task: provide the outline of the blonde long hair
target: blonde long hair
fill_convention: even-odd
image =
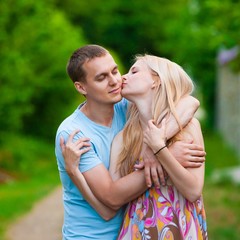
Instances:
[[[186,72],[177,64],[167,59],[149,55],[137,55],[135,61],[142,60],[149,67],[156,85],[151,108],[152,110],[152,118],[156,124],[160,124],[163,118],[171,113],[176,120],[181,130],[182,129],[175,108],[181,98],[192,93],[194,89],[193,82]],[[128,114],[128,120],[123,131],[123,144],[117,165],[121,176],[125,176],[133,171],[133,166],[140,157],[143,139],[143,134],[139,117],[139,112],[134,102],[130,107]]]

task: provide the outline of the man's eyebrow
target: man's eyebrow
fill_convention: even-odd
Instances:
[[[113,71],[114,70],[118,69],[118,65],[116,65],[113,67]]]

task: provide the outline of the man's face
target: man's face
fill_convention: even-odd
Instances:
[[[108,103],[113,104],[120,101],[122,97],[121,94],[122,79],[118,67],[113,58],[108,52],[106,55],[101,57],[97,57],[83,64],[83,67],[86,73],[86,81],[83,85],[86,93],[85,95],[88,101],[95,101],[99,103]]]

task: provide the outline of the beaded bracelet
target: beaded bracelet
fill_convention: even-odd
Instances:
[[[155,155],[159,153],[160,151],[166,147],[168,146],[166,145],[161,148],[155,153],[153,154]]]

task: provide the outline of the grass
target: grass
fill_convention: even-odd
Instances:
[[[22,214],[30,210],[35,202],[45,196],[59,184],[59,179],[54,152],[54,143],[46,143],[35,139],[19,136],[9,136],[4,136],[5,140],[0,149],[0,168],[11,173],[13,180],[5,184],[0,184],[0,239],[3,239],[4,232],[9,224]],[[235,152],[224,142],[220,135],[213,133],[204,133],[205,143],[205,147],[207,152],[206,163],[206,174],[204,190],[204,199],[207,217],[209,239],[214,240],[235,240],[239,239],[240,233],[240,186],[232,184],[228,179],[224,179],[219,183],[213,183],[211,179],[212,172],[216,169],[222,169],[228,167],[236,166],[239,162]]]
[[[204,192],[203,193],[204,195],[205,211],[206,209],[208,230],[209,239],[214,240],[235,240],[239,239],[240,233],[240,185],[237,185],[230,182],[229,179],[223,179],[219,182],[213,182],[211,178],[211,174],[216,170],[232,167],[239,165],[239,160],[235,151],[231,147],[227,145],[219,134],[215,133],[204,133],[205,144],[206,152],[207,152],[205,170],[206,168]]]
[[[240,186],[234,185],[228,182],[224,184],[214,184],[208,181],[207,180],[204,189],[204,196],[205,208],[207,216],[207,220],[208,230],[209,239],[214,240],[235,240],[239,239],[240,233]]]
[[[8,225],[18,217],[24,213],[30,210],[35,202],[43,197],[55,188],[59,181],[58,173],[54,153],[54,143],[48,144],[39,140],[34,139],[21,136],[7,136],[0,150],[0,169],[4,169],[4,172],[9,174],[11,176],[10,181],[4,184],[0,184],[0,239],[3,239],[4,233]]]

